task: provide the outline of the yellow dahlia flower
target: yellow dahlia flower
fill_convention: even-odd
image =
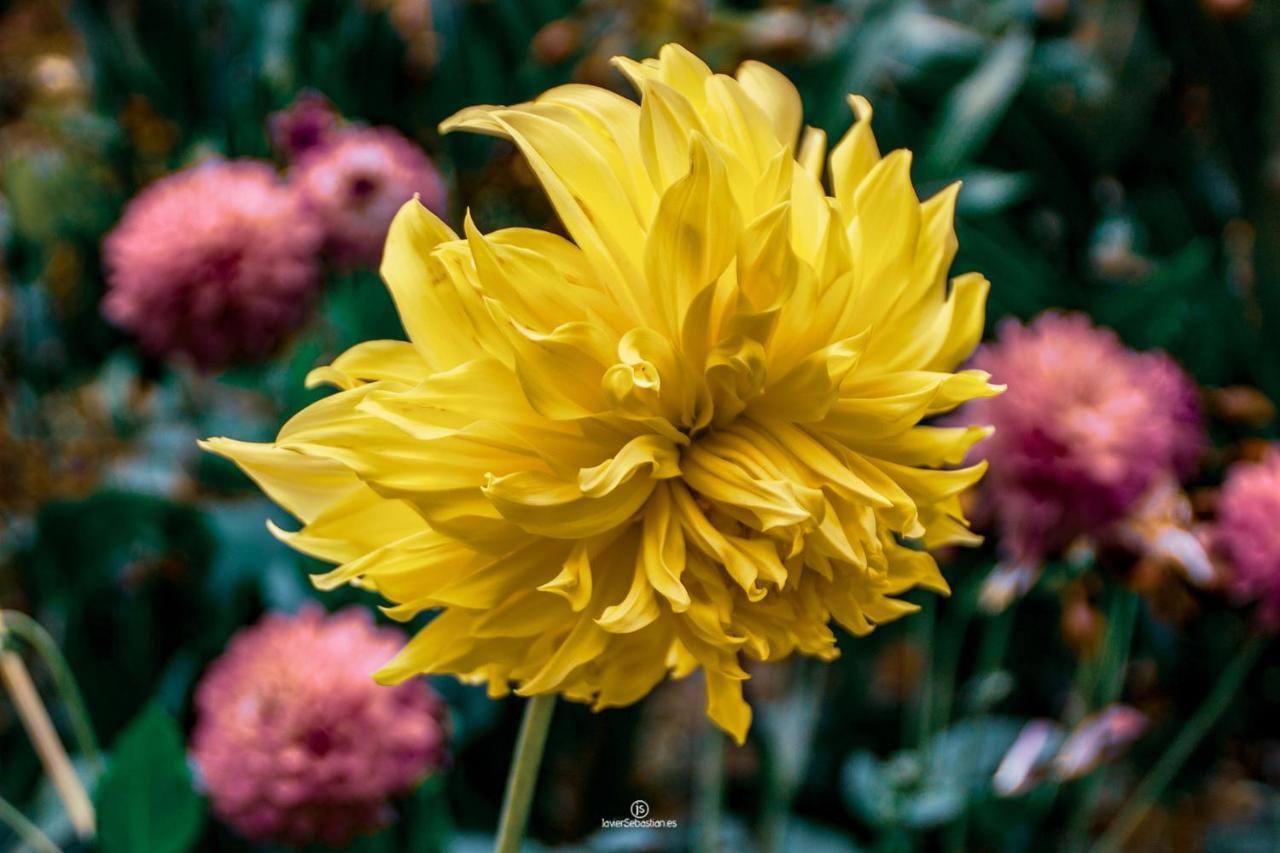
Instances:
[[[997,390],[980,371],[953,372],[980,339],[987,282],[979,275],[945,278],[956,248],[953,186],[921,204],[910,181],[910,152],[879,155],[866,100],[850,97],[856,122],[827,158],[821,131],[801,131],[801,98],[787,79],[764,65],[747,61],[733,78],[715,74],[684,49],[670,44],[656,60],[616,62],[641,94],[640,105],[603,89],[574,84],[553,89],[529,104],[467,108],[441,125],[510,139],[530,163],[571,237],[518,227],[484,234],[468,216],[461,237],[416,201],[405,204],[391,226],[381,269],[411,340],[361,343],[309,377],[340,389],[287,422],[273,445],[211,438],[206,447],[233,460],[305,526],[278,536],[304,553],[342,565],[314,580],[324,590],[348,582],[380,593],[396,620],[442,609],[376,677],[391,684],[421,673],[447,673],[488,685],[492,695],[557,693],[601,708],[635,703],[664,678],[704,670],[709,718],[742,742],[752,717],[741,691],[743,657],[770,661],[798,652],[827,660],[838,655],[831,619],[858,636],[917,607],[896,597],[917,585],[943,594],[949,590],[927,548],[973,541],[956,496],[980,477],[985,466],[954,469],[985,428],[921,426],[921,420]]]

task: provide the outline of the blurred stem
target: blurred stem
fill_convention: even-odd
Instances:
[[[78,837],[86,839],[94,835],[95,817],[92,803],[55,729],[22,658],[12,651],[0,648],[0,675],[45,771],[62,801]],[[7,631],[2,614],[0,614],[0,636]]]
[[[1078,685],[1078,698],[1075,711],[1068,714],[1068,721],[1073,725],[1090,713],[1117,701],[1123,692],[1124,678],[1131,652],[1140,603],[1139,596],[1127,589],[1121,588],[1114,590],[1108,609],[1106,641],[1097,662],[1081,666],[1082,676],[1087,672],[1090,677],[1080,677]],[[1084,780],[1069,824],[1068,849],[1081,851],[1087,847],[1089,824],[1100,790],[1105,766],[1096,770]]]
[[[980,678],[998,670],[1003,666],[1008,650],[1015,618],[1016,608],[1010,606],[986,619],[982,626],[982,633],[973,678]],[[945,849],[952,851],[964,851],[967,847],[969,810],[965,809],[956,820],[949,824],[944,834]],[[980,720],[988,715],[985,709],[975,715],[975,719]]]
[[[1161,797],[1167,787],[1231,702],[1267,644],[1263,637],[1256,634],[1244,642],[1223,671],[1221,676],[1204,701],[1138,786],[1121,812],[1102,837],[1096,849],[1103,852],[1119,850],[1140,824],[1153,804]]]
[[[923,748],[928,739],[930,731],[934,693],[934,682],[937,658],[934,640],[937,632],[937,610],[933,598],[927,598],[922,605],[922,612],[917,620],[919,641],[921,651],[925,656],[925,666],[918,693],[915,714],[915,729],[912,740],[907,742],[918,749]]]
[[[530,812],[537,779],[556,698],[555,693],[532,696],[527,700],[508,777],[494,853],[517,853],[520,848]]]
[[[699,748],[696,770],[694,811],[696,823],[696,835],[694,849],[700,853],[714,853],[718,848],[722,802],[724,752],[725,748],[724,737],[719,728],[706,720]]]
[[[101,768],[101,753],[86,706],[68,662],[55,641],[46,629],[28,615],[19,611],[5,610],[0,613],[0,625],[26,642],[40,657],[52,675],[56,686],[66,707],[71,727],[80,751],[95,771]]]
[[[802,657],[795,661],[793,672],[794,681],[787,701],[767,711],[770,716],[776,715],[778,719],[768,719],[765,729],[771,733],[769,761],[762,806],[761,827],[762,850],[766,853],[778,853],[784,848],[789,814],[793,800],[808,767],[825,687],[828,668],[825,663]]]
[[[955,607],[951,609],[951,627],[947,641],[938,652],[940,662],[937,681],[937,698],[933,705],[933,718],[930,722],[930,733],[940,730],[950,722],[956,687],[956,682],[961,654],[970,623],[977,604],[977,596],[981,579],[975,572],[967,578],[956,594]]]
[[[23,814],[6,799],[0,796],[0,822],[9,827],[22,841],[24,845],[39,853],[61,853],[60,849],[41,831],[39,827],[26,818]]]
[[[1122,693],[1139,612],[1140,598],[1130,590],[1118,590],[1109,612],[1109,631],[1095,694],[1097,709],[1118,701]]]
[[[1003,664],[1008,648],[1016,611],[1016,607],[1009,607],[1001,612],[990,617],[985,624],[974,674],[978,676],[986,675],[999,669]]]

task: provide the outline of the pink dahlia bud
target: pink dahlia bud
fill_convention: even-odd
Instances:
[[[391,818],[390,797],[410,789],[445,762],[447,734],[444,704],[422,678],[387,688],[374,683],[370,675],[398,652],[404,639],[399,630],[375,627],[364,612],[352,608],[330,616],[312,607],[292,616],[273,614],[237,634],[197,687],[195,698],[197,720],[192,737],[192,756],[216,814],[248,839],[295,844],[346,845],[354,836],[377,829]]]
[[[1259,600],[1259,618],[1270,629],[1280,628],[1280,535],[1275,522],[1280,518],[1280,448],[1271,448],[1259,463],[1240,462],[1230,469],[1219,499],[1217,523],[1213,537],[1215,550],[1225,558],[1223,566],[1229,588],[1239,600]]]
[[[1054,721],[1043,719],[1034,719],[1027,722],[1000,762],[993,778],[993,788],[999,797],[1019,796],[1032,788],[1044,778],[1047,764],[1057,746],[1061,744],[1064,737],[1061,726]]]
[[[290,106],[269,116],[267,122],[268,134],[273,147],[286,161],[293,162],[306,152],[326,145],[339,127],[340,117],[329,100],[322,94],[313,90],[305,90],[299,94]]]
[[[983,512],[996,521],[1008,557],[1016,564],[1035,565],[1083,535],[1097,534],[1125,516],[1153,486],[1189,471],[1205,440],[1194,384],[1171,359],[1160,353],[1137,353],[1125,347],[1113,332],[1093,327],[1085,316],[1048,313],[1027,326],[1009,320],[1002,325],[996,342],[981,347],[971,366],[989,371],[995,380],[1009,385],[1006,394],[970,403],[960,416],[968,422],[994,424],[996,433],[977,448],[991,463],[983,489]]]
[[[161,356],[185,354],[203,369],[217,369],[239,359],[253,360],[267,356],[305,319],[318,284],[320,231],[303,213],[299,200],[267,164],[251,161],[212,161],[156,181],[131,201],[119,223],[103,242],[103,255],[109,284],[102,308],[109,321],[133,333],[148,352]]]
[[[344,266],[374,266],[379,262],[390,221],[402,205],[418,193],[424,206],[441,213],[444,203],[444,188],[435,165],[420,148],[392,129],[351,127],[334,134],[326,145],[310,150],[290,171],[290,177],[306,204],[325,230],[326,246],[336,264]]]
[[[1059,781],[1068,781],[1082,777],[1106,762],[1114,760],[1126,751],[1130,745],[1146,732],[1149,722],[1147,716],[1132,707],[1120,704],[1112,704],[1081,721],[1069,735],[1051,764],[1053,774]]]
[[[1147,730],[1149,722],[1147,716],[1127,705],[1111,704],[1083,720],[1067,733],[1058,722],[1041,719],[1032,720],[1027,723],[1003,758],[993,779],[993,786],[997,795],[1004,797],[1021,795],[1047,779],[1063,782],[1080,778],[1098,767],[1119,757]]]

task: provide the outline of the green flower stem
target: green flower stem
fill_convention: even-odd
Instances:
[[[530,812],[539,769],[545,746],[556,698],[555,694],[535,695],[527,701],[518,736],[512,765],[509,773],[494,853],[516,853],[520,848]]]
[[[770,737],[760,822],[761,849],[767,853],[779,853],[784,848],[791,806],[809,765],[816,730],[826,689],[827,664],[809,658],[797,657],[792,668],[793,681],[786,697],[763,710],[761,717],[762,730]]]
[[[1223,671],[1218,681],[1201,705],[1159,760],[1140,783],[1120,814],[1104,834],[1095,849],[1103,852],[1119,850],[1138,827],[1148,812],[1234,698],[1246,677],[1252,669],[1266,644],[1262,636],[1254,635],[1242,645]]]
[[[696,824],[694,849],[702,853],[712,853],[719,849],[720,817],[722,807],[723,767],[725,745],[723,733],[713,724],[706,720],[696,764],[695,796],[694,809]]]
[[[1110,628],[1103,664],[1098,680],[1096,691],[1097,707],[1101,708],[1117,701],[1122,694],[1139,613],[1140,600],[1138,595],[1127,590],[1119,590],[1110,610],[1109,618]]]
[[[1017,607],[1008,607],[1001,612],[991,615],[982,622],[980,643],[972,679],[986,676],[1001,669],[1004,665],[1010,646]],[[947,851],[962,851],[967,849],[969,822],[969,809],[964,809],[957,819],[946,827],[944,843]],[[988,712],[984,709],[974,717],[979,720],[987,716]]]
[[[975,676],[989,675],[1003,667],[1010,644],[1017,608],[1010,607],[999,613],[990,616],[984,621],[977,660],[974,671]]]
[[[61,853],[61,851],[38,826],[25,817],[22,813],[7,800],[0,796],[0,822],[7,826],[21,839],[25,846],[30,848],[38,853]]]
[[[68,663],[57,644],[47,630],[28,615],[19,611],[5,610],[0,613],[0,626],[23,640],[36,652],[52,675],[57,689],[66,707],[71,728],[81,753],[95,770],[102,768],[101,753],[84,700]]]
[[[921,613],[915,621],[918,632],[921,653],[924,657],[925,664],[918,688],[915,707],[915,729],[912,740],[906,741],[921,750],[927,742],[931,733],[934,696],[934,681],[938,666],[936,640],[938,616],[936,604],[932,598],[928,598],[921,605]]]
[[[980,578],[975,572],[958,588],[954,603],[950,608],[948,639],[939,648],[939,663],[936,675],[937,685],[937,698],[933,705],[933,712],[929,732],[934,734],[951,722],[961,651],[977,606],[977,597],[981,582]]]
[[[1140,608],[1140,597],[1126,588],[1114,589],[1108,610],[1106,639],[1098,661],[1081,663],[1076,681],[1077,699],[1066,721],[1072,725],[1079,723],[1087,714],[1118,701],[1122,694]],[[1103,769],[1098,769],[1082,782],[1069,825],[1067,849],[1075,851],[1087,849],[1090,818],[1102,787]]]

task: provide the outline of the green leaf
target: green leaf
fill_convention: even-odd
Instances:
[[[847,805],[864,821],[871,827],[883,827],[893,823],[898,809],[898,797],[881,761],[869,751],[859,750],[851,755],[844,764],[841,776],[841,787]]]
[[[99,826],[99,847],[105,853],[178,853],[192,848],[200,832],[204,815],[204,801],[194,789],[180,733],[173,719],[153,704],[143,710],[118,738],[96,795]]]
[[[1000,760],[1014,740],[1023,721],[1007,717],[983,717],[961,721],[936,735],[920,751],[901,751],[882,761],[867,751],[856,751],[845,763],[841,778],[842,792],[849,808],[873,828],[903,827],[919,830],[945,825],[990,796],[990,780]]]
[[[949,177],[985,145],[1025,80],[1034,43],[1030,35],[1021,29],[1014,29],[997,43],[974,72],[950,93],[938,114],[929,135],[920,169],[921,176],[927,178]]]

